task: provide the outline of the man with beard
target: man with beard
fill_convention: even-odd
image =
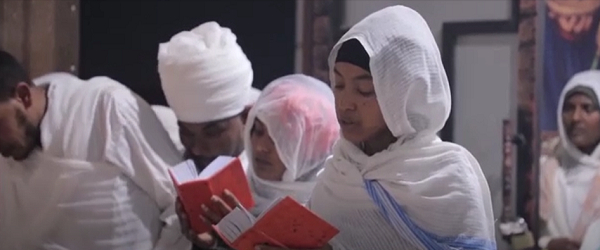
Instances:
[[[600,71],[594,70],[575,74],[563,89],[558,106],[558,127],[560,142],[557,146],[553,157],[545,157],[541,159],[540,200],[540,214],[543,222],[542,233],[539,242],[540,247],[548,250],[591,249],[597,249],[598,237],[597,231],[600,221],[600,150],[598,146],[600,139],[600,107],[598,99],[600,92]]]
[[[253,77],[252,65],[237,42],[237,38],[229,28],[221,27],[217,22],[207,22],[189,31],[183,31],[173,36],[169,42],[160,44],[158,54],[158,68],[163,90],[169,105],[174,111],[178,121],[180,138],[185,150],[185,159],[192,159],[200,172],[218,156],[239,156],[244,168],[247,169],[248,161],[244,153],[243,132],[245,118],[252,102],[257,99],[257,91],[251,88]],[[181,222],[184,233],[198,247],[211,248],[215,243],[213,235],[207,234],[199,235],[187,229],[187,217],[180,211]]]
[[[122,250],[127,249],[152,250],[189,249],[190,243],[181,234],[174,207],[175,192],[166,169],[180,160],[179,154],[148,104],[121,84],[107,77],[96,77],[86,81],[65,73],[54,74],[40,79],[34,84],[22,66],[8,52],[0,51],[0,152],[4,157],[0,159],[0,238],[0,249]]]

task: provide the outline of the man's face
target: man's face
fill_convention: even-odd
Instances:
[[[236,157],[243,152],[243,140],[242,138],[243,124],[241,116],[237,116],[223,120],[204,123],[191,123],[179,122],[180,139],[185,149],[185,155],[186,159],[193,159],[198,169],[203,169],[218,156],[232,156]]]
[[[23,160],[28,157],[37,145],[39,134],[39,128],[34,124],[28,120],[22,104],[13,98],[12,98],[0,104],[0,153],[5,157],[11,157],[16,160],[19,161]]]
[[[562,115],[563,124],[567,135],[571,142],[579,149],[583,152],[589,154],[593,151],[600,140],[600,111],[589,97],[583,94],[575,94],[566,100],[563,108]]]

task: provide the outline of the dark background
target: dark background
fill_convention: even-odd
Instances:
[[[294,0],[288,0],[234,1],[229,0],[180,1],[170,0],[120,1],[81,0],[80,51],[80,78],[85,79],[101,75],[108,76],[128,86],[151,104],[167,104],[161,89],[157,68],[157,53],[159,43],[166,42],[175,34],[185,30],[189,30],[207,21],[216,21],[222,26],[230,28],[237,37],[240,45],[252,63],[254,71],[254,86],[261,89],[269,82],[281,76],[294,72],[296,4]]]

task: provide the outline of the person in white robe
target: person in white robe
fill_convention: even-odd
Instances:
[[[175,191],[168,175],[167,168],[179,160],[178,154],[149,105],[125,86],[107,77],[96,77],[86,81],[66,73],[57,73],[36,79],[34,84],[16,59],[6,52],[0,50],[0,154],[0,217],[0,249],[120,250],[131,249],[189,249],[190,243],[181,233],[174,207]]]
[[[242,155],[243,147],[242,131],[244,118],[247,114],[253,96],[252,92],[253,70],[250,62],[237,42],[237,38],[229,28],[221,27],[217,22],[206,22],[189,31],[184,31],[175,35],[167,42],[159,45],[158,58],[158,68],[162,88],[168,103],[175,113],[179,124],[181,142],[185,146],[187,158],[193,159],[198,168],[202,169],[220,155],[237,156]]]
[[[257,217],[278,199],[288,196],[302,204],[306,204],[315,185],[318,176],[322,171],[326,160],[331,154],[334,143],[339,137],[339,125],[335,114],[333,93],[327,84],[315,78],[301,74],[294,74],[278,78],[267,85],[262,94],[250,111],[245,125],[244,134],[245,149],[249,159],[248,177],[255,204],[250,212]],[[237,198],[229,192],[221,199],[217,197],[215,203],[216,210],[205,210],[205,219],[212,224],[216,224],[233,209],[228,204],[238,204]],[[219,242],[218,247],[228,249],[225,243]]]
[[[597,226],[600,222],[600,146],[600,106],[598,100],[600,92],[600,71],[595,70],[581,72],[573,76],[562,91],[557,111],[559,139],[553,156],[543,157],[540,162],[541,169],[540,190],[540,214],[543,223],[541,236],[538,243],[540,247],[550,250],[558,249],[565,250],[572,249],[595,250],[600,247],[599,235],[600,230]]]
[[[167,42],[159,45],[158,56],[158,68],[162,88],[169,106],[173,109],[178,121],[180,138],[185,150],[184,158],[193,160],[197,168],[201,171],[218,156],[238,156],[246,170],[249,163],[244,153],[243,133],[244,121],[252,101],[256,96],[251,89],[253,78],[252,65],[237,42],[235,34],[228,28],[222,27],[217,22],[206,22],[188,31],[183,31],[175,35]],[[186,215],[181,211],[177,211],[181,218],[183,231],[194,244],[205,248],[213,245],[213,237],[209,235],[198,235],[188,228]]]
[[[333,156],[327,162],[308,203],[308,208],[340,230],[339,234],[322,249],[342,249],[346,250],[369,249],[387,250],[408,249],[496,249],[491,199],[488,184],[476,159],[464,148],[455,144],[441,141],[436,134],[444,125],[449,115],[451,104],[449,85],[435,40],[426,22],[415,10],[402,6],[392,6],[371,14],[351,28],[334,47],[329,58],[330,73],[338,120],[340,124],[342,137],[334,147]],[[259,249],[280,249],[261,245]]]

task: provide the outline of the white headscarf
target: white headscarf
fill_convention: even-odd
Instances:
[[[256,207],[253,212],[258,214],[275,199],[288,195],[303,204],[307,202],[316,182],[317,173],[323,168],[326,158],[330,156],[333,145],[339,136],[339,125],[335,114],[333,93],[326,84],[312,77],[300,74],[295,74],[276,79],[267,86],[250,112],[245,126],[244,137],[246,152],[251,163],[248,174],[256,203]],[[252,166],[253,160],[251,138],[251,132],[256,118],[266,125],[268,133],[275,145],[279,156],[286,168],[282,181],[271,181],[263,180],[256,176]]]
[[[236,37],[229,28],[220,27],[217,22],[207,22],[189,31],[184,31],[173,36],[169,42],[160,44],[158,55],[158,69],[160,76],[163,90],[169,105],[174,111],[179,121],[197,123],[219,120],[240,114],[248,102],[253,76],[252,65],[236,41]]]
[[[591,70],[589,71],[585,71],[574,75],[563,89],[560,97],[557,111],[559,136],[560,136],[562,146],[572,158],[576,159],[584,165],[596,167],[600,165],[600,147],[596,148],[591,155],[584,154],[570,141],[564,127],[562,119],[562,115],[566,94],[573,89],[580,86],[592,89],[596,95],[596,98],[600,98],[600,70]]]
[[[385,150],[369,157],[351,143],[341,138],[334,148],[333,158],[328,161],[309,202],[310,208],[341,230],[333,242],[348,249],[397,249],[405,246],[412,249],[426,247],[409,243],[412,239],[399,235],[381,215],[380,211],[366,191],[364,180],[376,180],[406,212],[411,219],[423,230],[442,237],[470,237],[485,241],[486,246],[495,246],[494,221],[488,184],[476,159],[464,148],[455,144],[441,141],[436,134],[444,125],[449,115],[451,104],[449,85],[435,40],[426,22],[415,10],[402,6],[392,6],[373,13],[351,28],[334,47],[329,58],[331,82],[335,83],[334,69],[338,50],[344,42],[355,38],[361,43],[370,58],[370,69],[378,102],[386,124],[398,141]],[[369,231],[369,237],[363,235],[364,231]]]

